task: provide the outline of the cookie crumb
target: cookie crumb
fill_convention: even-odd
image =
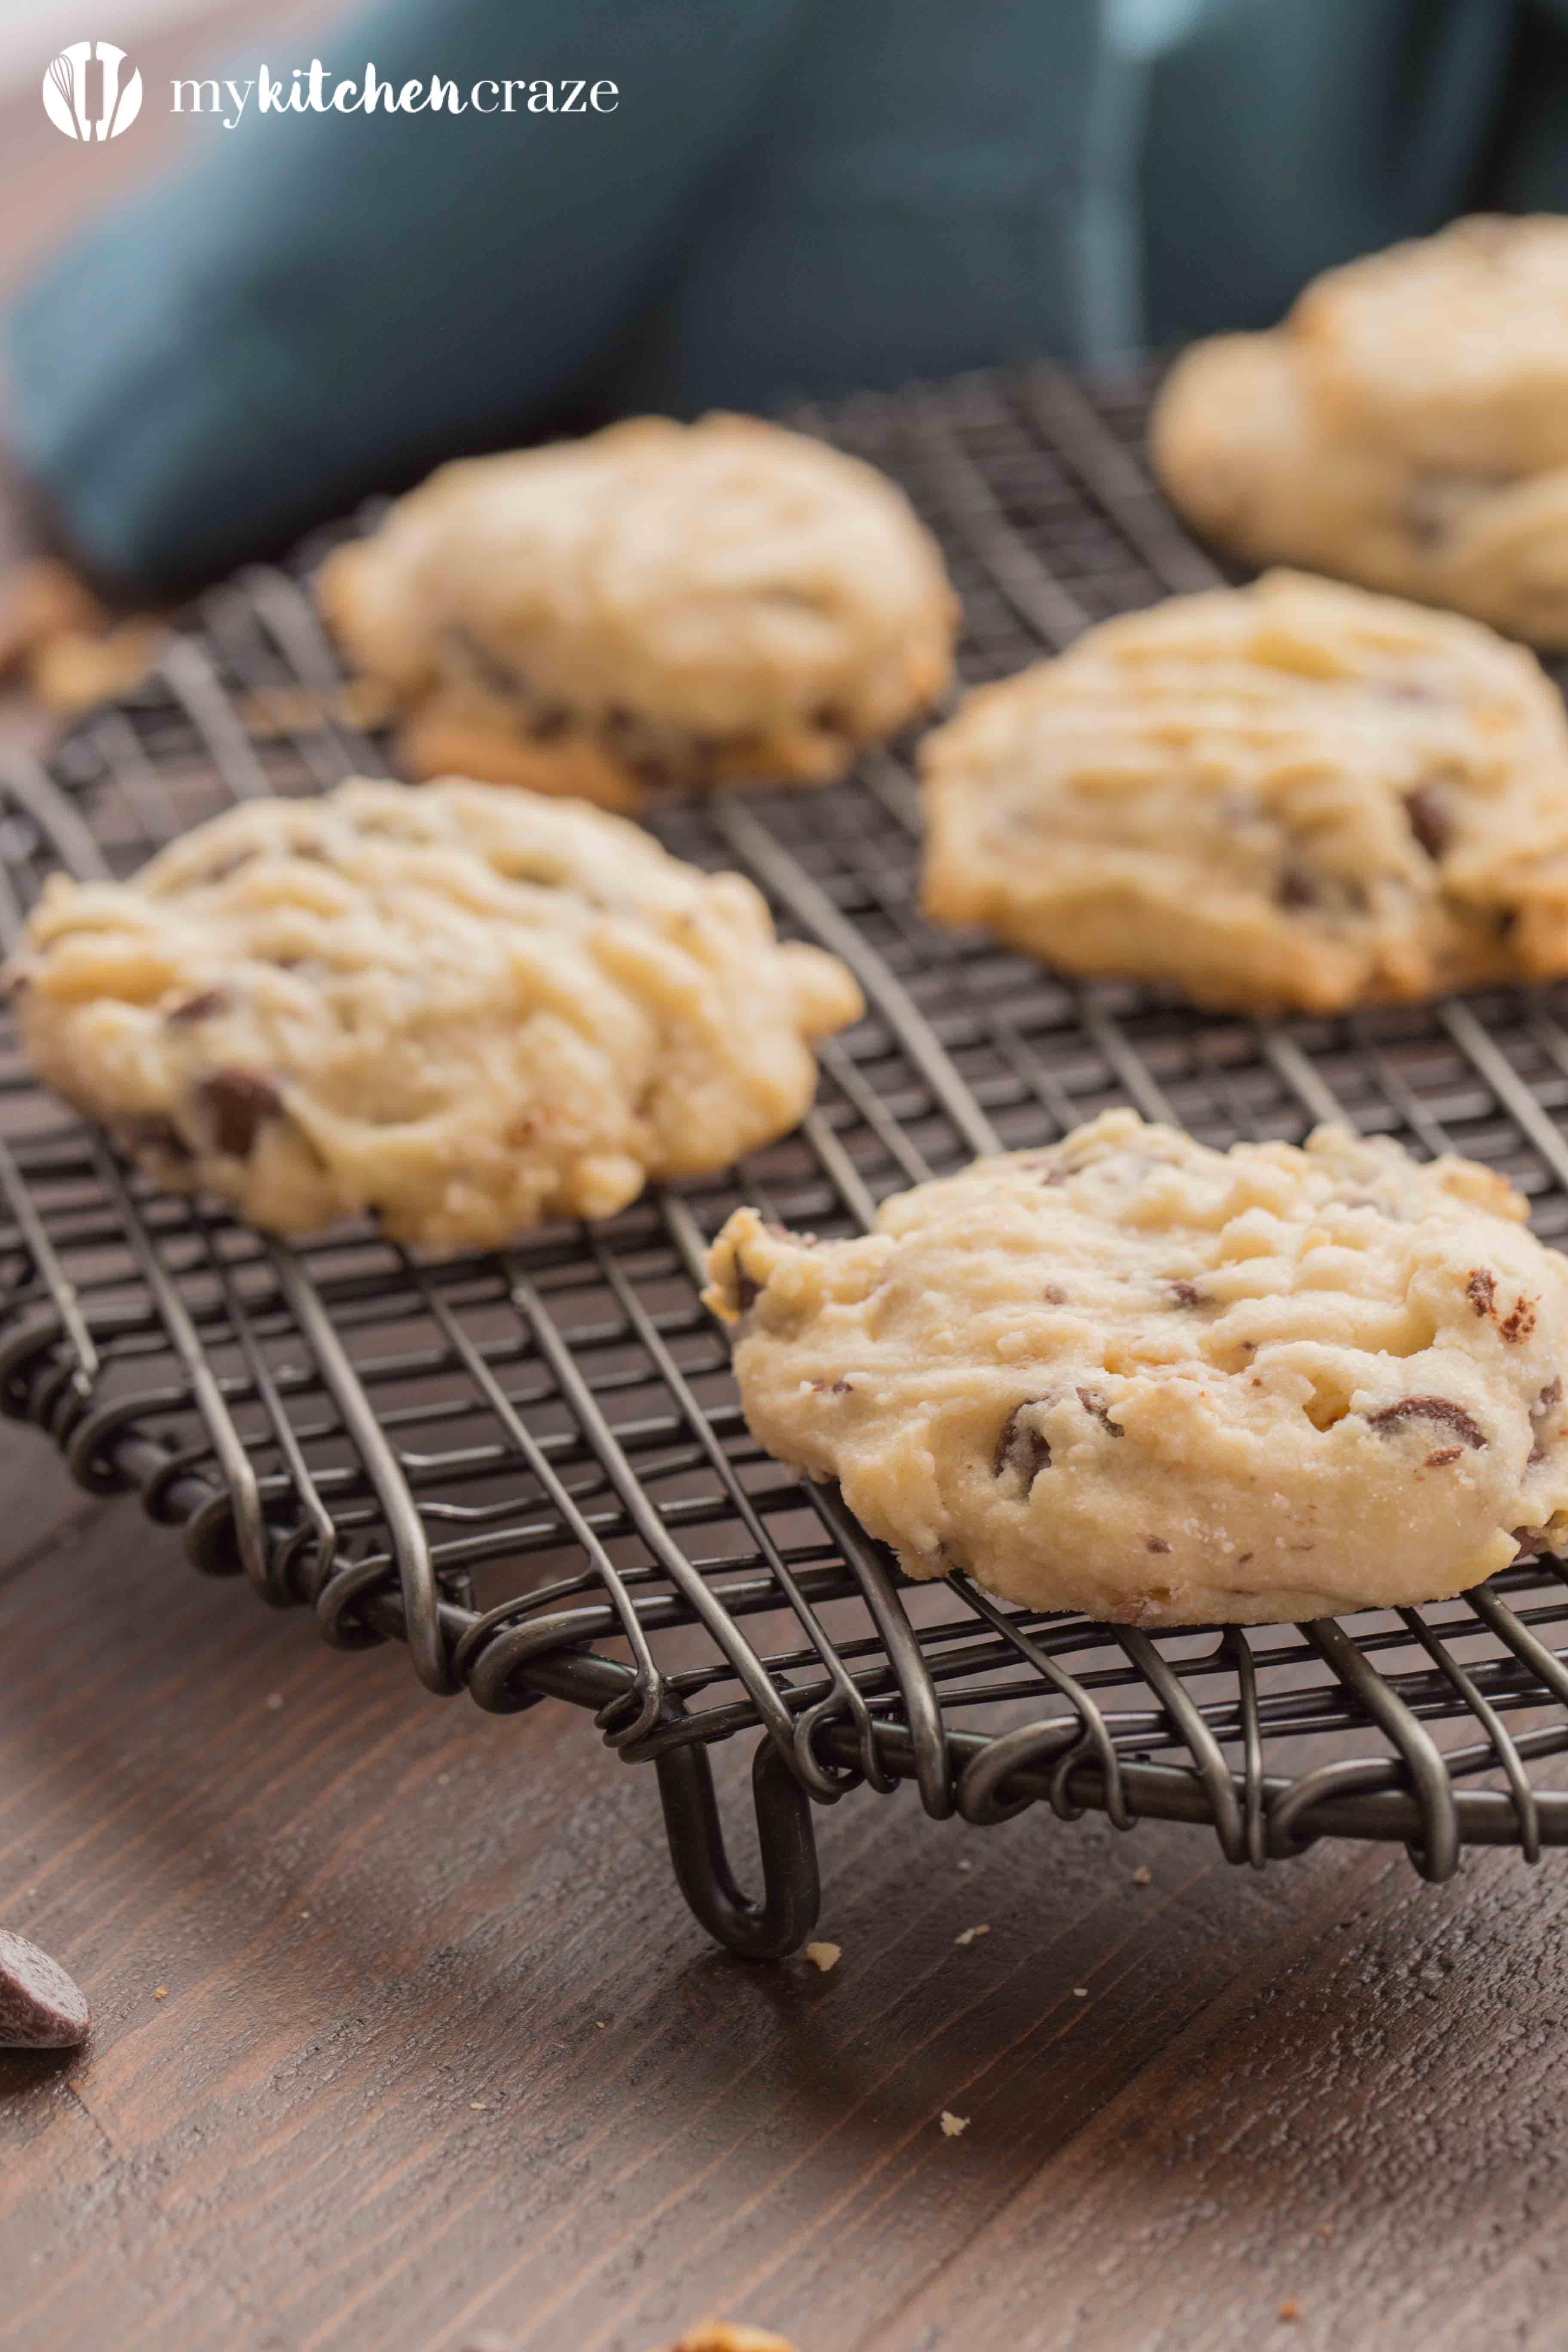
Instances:
[[[824,1974],[829,1972],[837,1963],[841,1956],[841,1947],[830,1941],[815,1941],[805,1945],[804,1957]]]
[[[963,1947],[971,1945],[976,1938],[992,1932],[988,1924],[980,1924],[965,1929],[957,1935],[954,1939],[955,1946]]]
[[[154,1988],[153,1996],[155,2000],[162,2001],[167,1998],[167,1988],[161,1984]]]
[[[968,1858],[960,1858],[957,1864],[957,1867],[960,1872],[966,1873],[973,1871],[973,1861]]]
[[[1152,1885],[1152,1874],[1148,1866],[1140,1864],[1131,1874],[1131,1882],[1135,1886],[1143,1887]]]
[[[1323,2221],[1318,2225],[1318,2234],[1326,2241],[1331,2238],[1333,2234],[1333,2224],[1330,2221]]]
[[[477,2112],[483,2112],[488,2111],[488,2103],[480,2100],[471,2100],[469,2104],[470,2109]]]
[[[940,2117],[940,2126],[943,2135],[949,2137],[958,2137],[968,2128],[969,2118],[958,2116],[951,2111],[943,2110]]]
[[[273,1692],[267,1695],[265,1701],[266,1707],[272,1711],[279,1711],[284,1706],[284,1697],[280,1692]]]
[[[1279,2304],[1278,2316],[1282,2321],[1294,2323],[1300,2316],[1300,2307],[1297,2299],[1291,2297],[1284,2300]]]
[[[1085,1986],[1076,1986],[1072,1988],[1073,1998],[1081,2000],[1089,1998],[1089,1988]]]

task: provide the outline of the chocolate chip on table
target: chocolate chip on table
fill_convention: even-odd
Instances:
[[[90,2011],[83,1994],[60,1966],[36,1945],[14,1932],[0,1928],[0,2047],[39,2049],[76,2048],[87,2038],[90,2026]]]
[[[1002,1427],[994,1454],[992,1465],[993,1476],[999,1478],[1009,1470],[1019,1477],[1026,1495],[1039,1474],[1051,1465],[1050,1444],[1037,1429],[1023,1423],[1020,1416],[1031,1406],[1045,1400],[1026,1400],[1010,1412]]]
[[[1439,860],[1453,839],[1453,824],[1441,793],[1434,784],[1426,783],[1416,787],[1404,796],[1404,803],[1412,835],[1427,856],[1435,861]]]
[[[199,1090],[201,1099],[215,1119],[217,1150],[237,1159],[247,1156],[263,1122],[284,1112],[283,1101],[273,1083],[259,1074],[241,1068],[225,1068],[203,1081]]]
[[[1403,1398],[1366,1416],[1370,1427],[1381,1433],[1393,1430],[1408,1422],[1428,1423],[1452,1432],[1464,1446],[1481,1450],[1489,1444],[1485,1433],[1468,1412],[1455,1401],[1439,1396],[1426,1395]]]

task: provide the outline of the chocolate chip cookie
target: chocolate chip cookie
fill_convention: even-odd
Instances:
[[[1547,215],[1521,218],[1478,216],[1325,273],[1307,288],[1278,330],[1202,341],[1182,356],[1163,387],[1150,426],[1152,463],[1171,499],[1209,541],[1254,562],[1292,562],[1466,612],[1547,648],[1568,648],[1568,219]]]
[[[799,434],[752,418],[715,414],[690,426],[662,418],[630,419],[581,441],[448,465],[395,507],[374,535],[333,552],[318,578],[321,604],[349,660],[390,685],[403,710],[402,756],[415,774],[458,772],[581,796],[626,811],[664,789],[701,789],[759,777],[822,783],[844,772],[859,746],[884,739],[942,695],[950,678],[957,608],[938,550],[898,488],[870,467]]]
[[[1322,1009],[1568,971],[1568,726],[1560,699],[1531,655],[1473,622],[1299,574],[1272,573],[1247,589],[1210,591],[1101,625],[1058,658],[979,690],[921,746],[928,836],[922,888],[927,909],[941,922],[984,924],[1004,940],[1076,972],[1176,983],[1206,1006]]]
[[[712,1171],[795,1124],[816,1088],[811,1041],[858,1017],[860,992],[845,967],[816,947],[777,941],[763,898],[743,877],[705,874],[671,857],[636,825],[582,804],[456,781],[416,788],[352,779],[321,800],[258,800],[235,808],[174,843],[124,885],[52,879],[5,973],[26,1052],[42,1078],[106,1127],[165,1186],[221,1194],[258,1226],[298,1235],[373,1209],[389,1234],[445,1248],[496,1244],[552,1215],[604,1217],[632,1202],[647,1178]]]
[[[867,1237],[814,1243],[738,1211],[713,1245],[708,1303],[733,1328],[735,1370],[748,1426],[771,1454],[841,1487],[847,1506],[917,1579],[963,1570],[993,1591],[1026,1605],[1141,1624],[1276,1621],[1447,1596],[1568,1527],[1568,1262],[1528,1233],[1525,1203],[1499,1176],[1459,1158],[1419,1165],[1396,1145],[1324,1128],[1301,1149],[1278,1142],[1215,1150],[1124,1110],[1108,1113],[1050,1148],[993,1159],[885,1202]]]

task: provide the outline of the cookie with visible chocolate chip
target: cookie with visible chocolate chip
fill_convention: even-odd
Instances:
[[[897,488],[869,466],[808,437],[753,418],[714,414],[689,426],[655,416],[625,421],[584,440],[448,465],[395,507],[374,535],[334,551],[317,581],[322,607],[349,660],[392,688],[403,710],[402,761],[418,775],[458,772],[632,810],[660,791],[710,788],[756,777],[823,783],[844,772],[860,746],[884,739],[942,696],[950,678],[957,606],[935,544]]]
[[[1210,541],[1251,562],[1300,563],[1466,612],[1545,647],[1568,648],[1568,218],[1541,215],[1523,218],[1477,216],[1326,272],[1306,288],[1279,329],[1200,341],[1181,357],[1163,383],[1150,422],[1154,468],[1173,502]]]
[[[1143,1624],[1277,1621],[1444,1597],[1487,1578],[1524,1549],[1555,1549],[1568,1525],[1568,1424],[1561,1368],[1568,1352],[1568,1261],[1529,1234],[1524,1201],[1493,1172],[1455,1157],[1420,1165],[1397,1146],[1322,1128],[1300,1149],[1280,1142],[1215,1150],[1126,1110],[1109,1113],[1049,1148],[988,1160],[885,1202],[866,1237],[810,1243],[738,1211],[713,1244],[708,1304],[731,1327],[741,1402],[752,1434],[776,1458],[840,1485],[847,1506],[917,1579],[963,1570],[993,1591],[1028,1606]]]
[[[858,1016],[860,993],[845,967],[816,947],[777,941],[763,898],[743,877],[705,874],[673,858],[638,827],[587,805],[455,781],[416,788],[353,779],[320,801],[253,800],[184,836],[123,885],[51,880],[6,971],[25,1047],[41,1076],[106,1127],[164,1185],[223,1195],[258,1226],[300,1234],[370,1209],[394,1236],[445,1247],[495,1245],[550,1215],[603,1217],[634,1200],[647,1178],[712,1171],[795,1124],[816,1088],[812,1041]]]
[[[926,819],[925,906],[942,922],[974,923],[1074,972],[1173,982],[1209,1006],[1320,1009],[1568,971],[1568,719],[1535,657],[1474,622],[1300,574],[1278,572],[1246,588],[1205,592],[1100,625],[1058,658],[978,690],[922,746]]]

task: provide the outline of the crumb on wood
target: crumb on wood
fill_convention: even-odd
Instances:
[[[821,1972],[826,1974],[837,1965],[841,1956],[841,1947],[834,1942],[823,1940],[809,1943],[805,1946],[804,1957]]]
[[[957,2137],[966,2130],[970,2119],[944,2109],[940,2116],[940,2126],[943,2135],[949,2137]]]
[[[973,1864],[971,1859],[964,1857],[958,1861],[957,1867],[960,1872],[968,1873],[973,1870]]]
[[[1072,1988],[1073,1998],[1085,2000],[1089,1996],[1089,1987],[1079,1985]]]
[[[161,1984],[154,1988],[153,1996],[155,2000],[162,2001],[167,1998],[167,1988]]]
[[[991,1931],[989,1924],[983,1923],[969,1927],[958,1934],[953,1940],[957,1947],[965,1947],[972,1944],[977,1937],[988,1935]]]
[[[1279,2307],[1279,2318],[1282,2321],[1294,2323],[1300,2316],[1300,2306],[1296,2298],[1290,2297],[1282,2301]]]
[[[1152,1884],[1152,1874],[1147,1865],[1140,1864],[1132,1871],[1131,1879],[1133,1885],[1140,1887],[1145,1887]]]

